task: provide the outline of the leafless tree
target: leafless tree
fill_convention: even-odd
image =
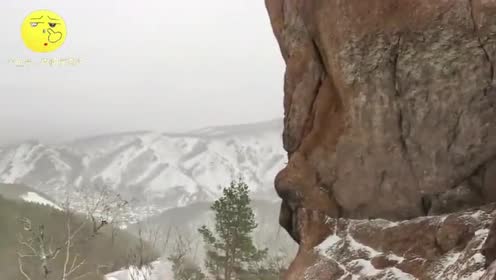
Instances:
[[[128,255],[128,278],[131,280],[149,280],[151,277],[151,268],[150,263],[156,256],[150,256],[148,251],[146,247],[146,242],[152,242],[154,243],[149,243],[153,249],[158,239],[158,230],[143,227],[142,223],[138,221],[138,243],[135,247],[131,249]]]
[[[127,203],[119,194],[113,193],[110,189],[102,187],[92,191],[86,191],[78,190],[77,194],[83,199],[83,207],[85,218],[77,223],[72,210],[71,198],[68,194],[63,208],[63,212],[65,219],[65,238],[58,246],[54,246],[53,237],[47,236],[47,232],[43,224],[33,228],[33,222],[28,218],[21,218],[20,221],[23,226],[23,232],[19,234],[18,239],[19,249],[17,253],[19,269],[22,276],[27,280],[32,280],[39,279],[39,276],[33,278],[25,271],[24,260],[28,258],[40,264],[42,278],[47,280],[51,273],[50,266],[59,256],[61,252],[64,252],[63,269],[61,273],[60,280],[76,280],[82,278],[88,274],[78,275],[76,272],[84,266],[86,260],[82,259],[80,255],[73,251],[75,245],[90,241],[94,237],[107,225],[116,223],[124,211]],[[83,236],[83,229],[89,226],[91,224],[91,233],[87,236]]]
[[[19,219],[27,236],[26,238],[23,234],[18,234],[18,241],[20,248],[17,253],[20,273],[28,280],[32,280],[25,271],[23,261],[26,258],[32,258],[40,263],[42,277],[47,280],[50,273],[50,264],[58,255],[61,249],[60,247],[53,249],[51,242],[49,243],[46,238],[44,225],[40,225],[37,229],[33,229],[31,220],[25,218]]]
[[[190,255],[192,250],[191,245],[189,240],[184,237],[180,235],[177,235],[174,246],[174,252],[169,256],[169,260],[173,263],[178,265],[181,266],[183,265],[185,261],[187,256]]]
[[[138,244],[129,252],[128,259],[128,278],[131,280],[150,280],[152,267],[150,266],[151,261],[155,260],[158,256],[153,253],[151,254],[150,248],[157,252],[162,253],[166,252],[169,246],[173,228],[169,227],[166,231],[162,226],[149,223],[145,221],[137,223],[137,230]]]
[[[101,228],[110,224],[114,230],[112,231],[113,239],[117,229],[122,221],[123,216],[127,213],[128,209],[127,208],[129,204],[121,195],[114,191],[109,187],[105,185],[99,186],[97,185],[92,187],[83,187],[77,188],[75,193],[82,200],[83,204],[82,206],[87,219],[91,221],[93,231],[93,235],[96,235]]]
[[[168,245],[171,234],[171,229],[168,230],[166,234],[164,234],[163,228],[159,226],[147,224],[142,222],[138,222],[137,227],[137,234],[138,242],[136,246],[130,250],[128,257],[128,266],[133,267],[141,268],[147,265],[159,256],[154,252],[161,253],[166,250]]]
[[[30,276],[25,272],[24,267],[23,259],[27,258],[31,258],[40,263],[41,269],[41,274],[43,279],[47,279],[51,273],[50,267],[51,263],[55,261],[61,251],[65,251],[64,263],[63,270],[60,277],[61,280],[75,280],[83,277],[84,275],[76,276],[76,272],[85,264],[85,260],[71,250],[74,246],[76,237],[83,228],[84,224],[79,225],[74,231],[72,228],[71,212],[66,213],[66,233],[65,241],[60,246],[54,247],[53,237],[48,237],[44,225],[33,228],[32,221],[27,218],[20,218],[25,234],[19,234],[18,241],[20,248],[17,253],[18,257],[19,271],[27,280],[32,280]]]
[[[180,234],[176,234],[176,239],[174,243],[173,252],[168,256],[168,260],[172,263],[172,268],[175,278],[179,280],[189,279],[194,280],[201,279],[205,279],[205,275],[201,271],[200,267],[197,265],[195,260],[199,245],[198,243],[193,243],[192,239]]]
[[[168,227],[167,229],[163,226],[152,223],[148,221],[141,222],[141,221],[137,223],[138,231],[138,235],[140,235],[140,231],[142,237],[151,247],[156,249],[160,254],[164,254],[168,250],[172,236],[173,227]]]

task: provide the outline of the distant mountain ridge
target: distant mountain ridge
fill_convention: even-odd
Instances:
[[[283,120],[274,120],[266,122],[250,124],[213,127],[182,133],[159,133],[146,131],[112,134],[80,139],[56,145],[47,145],[34,141],[30,141],[8,146],[0,147],[0,183],[20,183],[25,184],[45,193],[50,197],[61,200],[68,189],[76,187],[98,184],[106,184],[124,195],[139,201],[144,208],[156,213],[167,209],[189,205],[193,203],[212,200],[220,196],[221,186],[228,184],[231,179],[242,176],[250,186],[254,197],[270,200],[277,199],[272,186],[275,175],[286,164],[286,154],[282,147]]]

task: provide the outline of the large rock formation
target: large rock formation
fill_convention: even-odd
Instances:
[[[315,247],[334,231],[325,224],[326,218],[407,220],[422,216],[452,213],[496,201],[496,87],[494,65],[496,58],[496,0],[273,0],[266,0],[267,9],[287,67],[285,78],[285,119],[284,144],[289,156],[289,164],[276,178],[276,189],[283,200],[279,221],[300,245],[300,252],[292,267],[291,279],[304,279],[296,272],[315,264],[311,257]],[[435,279],[422,275],[418,279]],[[336,275],[324,279],[339,279]]]

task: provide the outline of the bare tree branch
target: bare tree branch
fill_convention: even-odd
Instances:
[[[25,280],[32,280],[25,272],[23,268],[22,260],[20,259],[23,257],[19,257],[18,259],[19,269],[20,273],[27,279]]]
[[[24,258],[34,258],[42,268],[41,278],[48,279],[51,263],[58,258],[61,252],[65,253],[63,263],[62,280],[74,280],[83,278],[87,273],[77,276],[77,272],[86,264],[86,260],[81,258],[81,256],[73,252],[76,245],[82,244],[88,241],[94,237],[107,225],[117,223],[124,214],[127,209],[128,202],[109,188],[105,187],[95,188],[80,189],[78,194],[83,198],[84,204],[83,208],[86,219],[80,222],[75,222],[71,206],[70,194],[66,195],[66,200],[63,206],[65,217],[65,239],[60,246],[54,246],[54,242],[53,237],[48,235],[45,230],[45,225],[40,225],[34,228],[32,221],[27,218],[18,219],[23,227],[23,233],[19,235],[18,240],[19,248],[17,254],[20,272],[27,280],[31,280],[24,270],[23,261]],[[81,236],[86,227],[91,226],[92,233],[86,237]],[[139,246],[144,248],[143,243]]]

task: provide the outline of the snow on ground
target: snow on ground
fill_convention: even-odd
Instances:
[[[338,221],[328,218],[326,224],[330,225],[334,223],[333,233],[325,239],[322,243],[315,247],[315,251],[322,257],[337,265],[344,273],[340,279],[378,279],[393,279],[410,280],[417,279],[412,275],[407,273],[394,266],[382,269],[375,268],[370,261],[377,256],[383,256],[390,260],[395,260],[398,264],[404,262],[406,257],[396,255],[391,252],[380,252],[362,243],[353,237],[353,229],[368,223],[369,227],[379,230],[408,223],[424,222],[428,219],[427,223],[438,225],[445,221],[448,215],[435,217],[423,217],[412,220],[395,223],[379,220],[354,220],[349,222],[344,229],[338,230]],[[483,228],[476,231],[464,250],[453,249],[436,260],[429,260],[433,263],[429,267],[429,279],[448,280],[479,280],[485,272],[484,266],[485,258],[480,252],[490,230]],[[491,221],[492,219],[488,213],[483,211],[467,212],[459,219],[470,224],[476,224],[485,225],[480,221]],[[314,271],[310,269],[306,279],[310,280]],[[317,269],[322,263],[317,263],[312,269]]]
[[[153,262],[150,267],[145,267],[141,269],[138,269],[134,267],[130,267],[130,268],[108,274],[105,276],[105,280],[175,280],[171,271],[171,263],[162,261],[158,260],[160,261]]]
[[[62,211],[63,209],[52,202],[42,197],[38,194],[34,192],[28,192],[20,197],[22,199],[27,202],[45,205],[49,206],[58,210],[60,210]]]

